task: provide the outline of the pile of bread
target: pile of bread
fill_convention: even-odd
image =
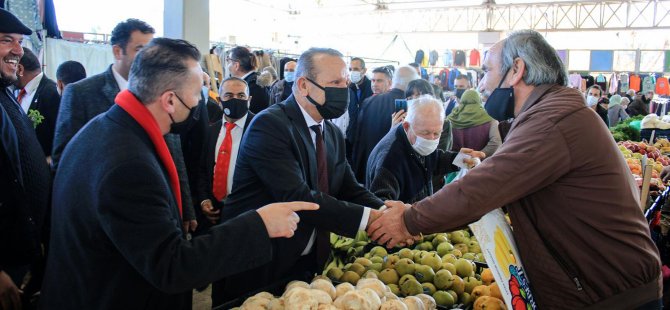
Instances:
[[[436,310],[437,306],[433,297],[423,294],[407,297],[402,299],[393,294],[390,290],[382,281],[372,278],[361,279],[356,286],[348,283],[342,283],[335,286],[326,278],[316,278],[311,284],[301,281],[293,281],[288,284],[282,296],[278,298],[267,292],[257,294],[249,298],[237,309],[244,310],[254,309],[279,310],[370,310]]]

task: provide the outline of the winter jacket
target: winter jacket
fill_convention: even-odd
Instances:
[[[631,309],[661,298],[661,269],[658,250],[651,239],[648,225],[639,205],[639,191],[627,165],[608,129],[593,111],[584,105],[584,99],[578,91],[557,85],[539,85],[532,91],[511,127],[505,141],[495,154],[470,171],[465,177],[447,185],[433,195],[417,203],[404,213],[404,222],[410,234],[450,231],[471,223],[490,211],[507,205],[519,254],[529,280],[532,293],[539,309]]]

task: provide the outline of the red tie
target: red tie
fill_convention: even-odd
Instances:
[[[17,101],[20,105],[21,103],[21,101],[26,94],[26,92],[25,88],[22,88],[19,92],[18,96],[17,97]]]
[[[214,170],[213,181],[213,187],[212,191],[215,198],[219,201],[223,200],[227,194],[227,183],[232,147],[232,131],[235,126],[235,123],[229,123],[225,123],[226,131],[224,139],[218,151],[217,160]]]

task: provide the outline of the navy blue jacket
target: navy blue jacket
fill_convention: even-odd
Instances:
[[[287,277],[296,276],[292,272],[306,247],[314,229],[353,237],[358,230],[363,212],[363,206],[379,209],[384,203],[356,181],[345,157],[344,139],[340,130],[328,120],[324,122],[324,137],[328,160],[329,194],[318,191],[316,153],[307,124],[295,99],[292,94],[286,101],[273,105],[256,115],[247,129],[241,143],[234,178],[232,191],[225,200],[225,206],[222,210],[222,220],[228,220],[242,213],[269,203],[289,201],[303,201],[314,202],[320,205],[320,210],[299,213],[301,220],[294,237],[290,239],[273,239],[273,253],[272,262],[252,271],[235,275],[225,297],[234,299],[237,295],[256,290],[273,282]]]
[[[359,111],[357,120],[356,137],[352,152],[352,168],[357,180],[361,183],[365,183],[365,178],[368,158],[373,149],[377,144],[389,131],[391,127],[391,116],[395,111],[395,99],[405,99],[405,92],[399,89],[393,87],[389,92],[371,97],[365,101]]]
[[[107,112],[93,119],[75,136],[66,149],[55,178],[51,244],[41,301],[43,309],[191,309],[191,289],[233,273],[267,263],[272,255],[269,237],[262,220],[257,212],[248,212],[222,225],[215,226],[204,235],[188,241],[183,235],[180,216],[167,174],[153,144],[144,130],[128,113],[118,106],[114,106]]]

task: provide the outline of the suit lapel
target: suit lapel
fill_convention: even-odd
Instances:
[[[318,187],[317,182],[318,178],[317,175],[317,169],[316,152],[315,147],[312,141],[310,133],[302,113],[292,94],[286,101],[286,111],[287,115],[291,120],[295,129],[303,142],[304,150],[307,154],[308,166],[308,171],[310,178],[308,181],[311,189],[316,190]]]
[[[119,87],[114,77],[112,70],[112,65],[110,65],[105,73],[105,83],[103,87],[102,86],[102,91],[107,101],[110,105],[109,106],[110,108],[114,104],[116,96],[120,91]]]
[[[39,103],[40,95],[46,81],[46,76],[43,75],[32,99],[29,109],[39,109]]]

